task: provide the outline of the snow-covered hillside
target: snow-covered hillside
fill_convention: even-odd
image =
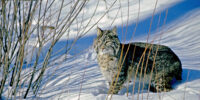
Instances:
[[[134,85],[130,84],[129,86],[128,97],[126,88],[122,89],[119,93],[112,96],[112,100],[152,100],[200,100],[200,8],[198,8],[186,13],[185,15],[159,29],[159,32],[152,32],[149,39],[149,42],[154,41],[154,43],[162,44],[170,47],[178,56],[181,60],[183,69],[182,81],[177,83],[173,85],[173,90],[169,92],[155,93],[152,92],[148,93],[146,87],[142,93],[137,91],[137,83],[134,93],[132,89]],[[31,91],[26,99],[51,100],[104,100],[111,97],[107,95],[109,88],[107,83],[102,75],[98,66],[95,53],[92,47],[91,41],[86,42],[86,44],[81,44],[81,41],[74,46],[79,50],[76,51],[76,55],[64,55],[58,58],[56,56],[52,57],[48,69],[47,69],[43,78],[42,84],[37,96],[34,96]],[[155,0],[141,0],[141,20],[151,16],[154,8]],[[158,7],[157,6],[158,11],[157,12],[161,11],[179,1],[180,0],[159,0]],[[104,18],[98,25],[98,26],[106,28],[110,27],[110,24],[104,24],[108,21],[113,18],[112,14],[117,12],[118,8],[114,6],[108,14],[109,16]],[[130,22],[132,23],[136,21],[137,15],[137,6],[138,2],[130,2],[130,8],[131,10],[135,9],[135,11],[130,13]],[[99,7],[103,7],[98,11],[100,15],[95,16],[93,20],[94,24],[98,18],[104,13],[105,9],[103,6],[105,2],[101,2]],[[91,0],[85,10],[90,15],[89,9],[96,7],[96,0]],[[112,25],[119,25],[126,22],[127,13],[124,13],[124,18],[121,22],[121,17]],[[142,35],[144,36],[135,37],[134,41],[140,41],[145,42],[147,39],[147,35]],[[94,36],[90,36],[96,34],[96,30],[94,28],[86,37],[93,41]],[[9,87],[4,93],[4,98],[9,93]],[[26,76],[30,69],[26,69],[23,76]],[[20,93],[16,98],[21,99],[23,98]],[[23,93],[26,90],[22,88],[20,91]],[[126,5],[123,6],[123,0],[121,4],[126,10]],[[77,52],[78,51],[82,51],[81,53]],[[85,43],[83,39],[82,43]],[[89,48],[82,50],[87,47]],[[85,20],[87,23],[87,18]]]
[[[183,69],[183,80],[180,82],[174,85],[174,90],[169,92],[155,93],[147,93],[147,89],[142,93],[137,93],[136,88],[135,93],[132,93],[132,87],[131,83],[129,87],[129,93],[128,91],[129,96],[127,98],[126,88],[122,89],[118,95],[113,95],[111,100],[128,100],[137,99],[160,100],[199,100],[200,98],[200,49],[200,33],[199,35],[200,29],[200,9],[196,9],[181,18],[174,23],[172,23],[166,27],[167,29],[163,30],[164,32],[161,36],[160,33],[156,33],[151,36],[150,40],[152,40],[156,37],[160,37],[155,42],[166,45],[172,48],[176,54],[180,57],[182,63]],[[91,47],[80,54],[76,56],[62,57],[55,60],[51,63],[52,67],[49,68],[46,72],[47,72],[43,82],[48,84],[42,85],[42,89],[39,91],[39,95],[37,97],[29,96],[28,99],[49,99],[56,100],[54,99],[71,100],[76,100],[80,97],[80,100],[105,100],[107,96],[108,85],[101,73],[97,64],[96,55]],[[146,41],[146,36],[142,37],[138,37],[136,41]]]

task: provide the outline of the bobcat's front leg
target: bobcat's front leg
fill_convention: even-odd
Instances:
[[[117,94],[121,88],[123,86],[121,84],[114,82],[113,81],[113,85],[111,82],[109,82],[110,92],[108,93],[113,94]]]

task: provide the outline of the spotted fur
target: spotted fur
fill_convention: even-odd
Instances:
[[[122,44],[119,40],[116,32],[116,28],[115,28],[111,30],[102,30],[99,28],[97,28],[98,32],[97,33],[97,37],[94,42],[94,48],[97,54],[97,59],[102,73],[105,78],[109,83],[110,87],[114,87],[112,93],[118,93],[118,92],[122,87],[124,83],[130,79],[139,78],[146,82],[150,83],[150,90],[156,92],[164,91],[168,91],[172,89],[172,84],[171,84],[174,79],[179,80],[183,79],[182,78],[182,70],[181,63],[179,59],[173,51],[168,47],[163,45],[144,43],[138,42],[126,44]],[[118,79],[116,79],[118,72],[120,72],[118,76]],[[115,79],[117,80],[115,82],[114,79]]]

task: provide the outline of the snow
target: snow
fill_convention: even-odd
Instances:
[[[66,38],[72,39],[76,37],[77,35],[81,35],[85,34],[85,36],[89,36],[94,34],[96,31],[96,24],[94,27],[93,25],[98,22],[98,26],[102,28],[107,28],[113,26],[111,25],[119,26],[123,23],[124,25],[128,19],[129,24],[136,22],[139,6],[139,1],[119,0],[106,0],[106,4],[103,0],[94,1],[96,0],[88,0],[90,1],[86,3],[86,5],[83,9],[78,16],[78,17],[74,23],[70,26],[69,35],[67,31],[61,39],[66,41]],[[144,0],[140,0],[140,20],[143,20],[149,16],[151,16],[155,7],[156,2],[157,0],[147,0],[149,1]],[[45,26],[55,26],[56,19],[58,14],[56,14],[59,10],[61,5],[61,1],[55,0],[55,3],[53,3],[53,8],[51,8],[51,12],[49,12],[53,14],[50,19],[45,20],[44,25]],[[157,4],[156,9],[156,13],[157,13],[164,10],[169,7],[170,7],[179,2],[184,1],[182,0],[158,0]],[[59,21],[61,23],[68,12],[69,14],[69,10],[63,10],[66,9],[70,9],[71,6],[64,6],[64,7],[61,13],[61,17]],[[71,1],[69,2],[64,2],[63,6],[68,4],[71,5]],[[42,9],[46,8],[45,7],[45,3],[46,1],[41,2],[43,3]],[[37,25],[37,20],[33,20],[33,25]],[[41,21],[40,25],[43,25],[43,21]],[[87,34],[84,33],[90,30]],[[85,26],[88,24],[89,28]],[[86,27],[86,29],[87,30],[83,29]],[[109,12],[106,14],[104,13]],[[95,16],[92,15],[95,14]],[[36,14],[38,13],[37,11]]]
[[[177,54],[180,59],[182,63],[183,69],[183,80],[174,84],[173,86],[173,90],[169,92],[165,92],[157,93],[148,92],[146,86],[142,93],[140,88],[139,90],[137,83],[133,94],[133,84],[131,83],[128,88],[129,89],[128,94],[126,88],[124,88],[117,94],[112,95],[112,99],[113,100],[138,100],[136,99],[145,100],[200,100],[200,45],[200,7],[189,12],[180,18],[163,27],[160,28],[160,32],[153,31],[148,41],[156,43],[166,45],[170,47]],[[31,91],[26,99],[36,99],[45,100],[49,99],[54,100],[105,100],[108,96],[108,100],[110,100],[111,96],[107,94],[109,89],[108,84],[105,79],[102,75],[98,66],[95,53],[92,47],[92,43],[87,41],[86,44],[82,44],[79,41],[75,46],[78,50],[74,52],[79,53],[79,54],[73,55],[64,55],[58,58],[54,56],[49,60],[51,61],[43,79],[42,84],[37,96],[34,96]],[[140,20],[143,20],[148,17],[152,15],[155,3],[156,0],[141,0],[141,9]],[[115,17],[119,7],[119,1],[117,1],[115,5],[111,8],[109,13],[97,25],[105,29],[111,27],[110,24],[112,23],[111,19]],[[136,22],[138,7],[138,1],[133,1],[135,2],[130,2],[129,24]],[[123,18],[117,17],[116,21],[112,24],[119,26],[126,23],[127,17],[127,1],[123,1],[121,0],[121,4],[123,13]],[[179,0],[158,0],[157,13],[181,1]],[[89,21],[90,15],[92,15],[97,4],[96,0],[91,0],[84,9],[84,12],[89,15],[84,19],[84,25]],[[89,26],[95,23],[103,14],[106,11],[105,4],[102,0],[99,4],[96,17],[95,15],[92,21]],[[146,42],[147,35],[136,37],[134,41],[139,41]],[[84,37],[95,38],[91,35],[97,34],[96,33],[95,27]],[[76,25],[72,26],[72,32],[69,37],[73,39],[73,35],[77,32]],[[4,92],[4,99],[6,99],[10,87]],[[23,72],[23,76],[26,76],[30,69],[26,68],[28,69]],[[109,5],[115,0],[107,0]],[[19,94],[16,99],[22,99]],[[26,90],[25,87],[19,91],[23,91],[22,92]],[[66,39],[62,38],[62,42]],[[35,39],[33,36],[33,41]],[[78,51],[82,51],[81,53]]]
[[[183,67],[183,80],[173,85],[174,89],[171,92],[153,93],[152,92],[148,93],[146,87],[142,94],[140,91],[138,95],[137,84],[136,89],[133,96],[132,90],[133,86],[132,84],[129,85],[128,98],[125,88],[121,90],[119,94],[112,95],[112,100],[132,100],[133,98],[136,100],[138,99],[149,100],[200,100],[200,68],[199,64],[200,56],[200,39],[199,30],[200,24],[200,8],[190,12],[178,20],[176,21],[178,22],[184,18],[184,21],[177,23],[172,23],[167,26],[162,35],[161,39],[153,39],[156,37],[160,36],[160,33],[155,33],[151,35],[150,40],[154,40],[154,43],[158,43],[166,45],[172,48],[175,53],[180,57]],[[39,92],[40,95],[35,98],[44,99],[50,99],[73,100],[78,100],[76,99],[85,100],[104,100],[108,97],[109,99],[111,97],[106,94],[109,89],[108,85],[101,73],[97,63],[96,56],[95,52],[94,52],[92,46],[80,54],[75,56],[72,56],[63,61],[64,58],[62,57],[54,61],[54,65],[48,69],[48,75],[44,77],[46,85],[42,85],[42,89]],[[138,37],[136,41],[146,41],[146,38],[142,37]],[[34,97],[29,97],[30,99]],[[52,77],[52,73],[54,73]]]

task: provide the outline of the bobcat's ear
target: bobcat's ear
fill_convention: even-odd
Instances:
[[[97,28],[97,36],[100,36],[102,34],[102,30],[98,27]]]
[[[112,30],[112,31],[116,36],[117,34],[117,27],[115,26]]]

